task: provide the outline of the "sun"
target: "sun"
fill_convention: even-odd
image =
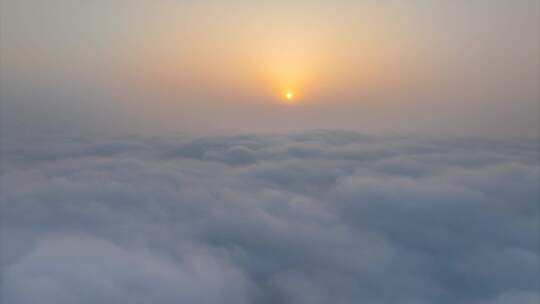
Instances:
[[[296,100],[297,98],[296,92],[295,92],[291,90],[284,90],[282,94],[283,101],[282,102],[289,105],[297,104],[298,101]]]
[[[279,97],[280,97],[280,103],[288,105],[294,105],[298,103],[299,101],[299,96],[297,91],[292,89],[293,88],[286,88],[281,90]]]
[[[294,94],[292,92],[288,91],[287,91],[284,96],[286,100],[290,100],[289,101],[293,99],[294,98]]]

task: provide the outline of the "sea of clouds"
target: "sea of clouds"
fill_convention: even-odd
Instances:
[[[537,304],[540,300],[540,260],[539,143],[532,140],[439,139],[398,137],[374,137],[346,131],[316,131],[283,135],[245,135],[190,138],[131,137],[103,139],[77,137],[12,141],[2,144],[1,207],[1,287],[1,304],[152,303],[244,304],[397,303]]]

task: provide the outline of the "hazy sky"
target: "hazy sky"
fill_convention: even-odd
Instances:
[[[2,125],[11,132],[31,133],[46,130],[68,130],[145,133],[242,131],[275,132],[318,128],[340,128],[372,133],[405,133],[495,136],[537,136],[539,131],[540,35],[540,2],[536,0],[380,1],[144,1],[0,0]],[[287,91],[295,95],[290,102],[283,98]]]
[[[123,303],[280,304],[356,303],[519,304],[540,303],[540,205],[540,0],[227,0],[0,0],[0,303],[19,304]]]

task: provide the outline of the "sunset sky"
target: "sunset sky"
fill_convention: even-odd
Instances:
[[[540,0],[0,0],[0,304],[513,304],[540,304]]]
[[[1,91],[3,123],[22,131],[34,127],[113,133],[211,133],[227,131],[268,132],[328,128],[347,129],[370,133],[394,133],[467,136],[524,137],[536,136],[539,128],[540,36],[540,3],[535,0],[489,0],[427,1],[423,0],[363,1],[198,1],[131,1],[1,0]]]

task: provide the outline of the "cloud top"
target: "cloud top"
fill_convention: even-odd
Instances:
[[[109,140],[85,138],[11,143],[2,147],[1,241],[2,302],[9,303],[267,303],[524,303],[535,303],[540,300],[539,213],[539,188],[538,143],[527,141],[498,142],[473,139],[431,139],[374,137],[344,131],[317,131],[284,135],[244,135],[190,139],[122,138]]]

